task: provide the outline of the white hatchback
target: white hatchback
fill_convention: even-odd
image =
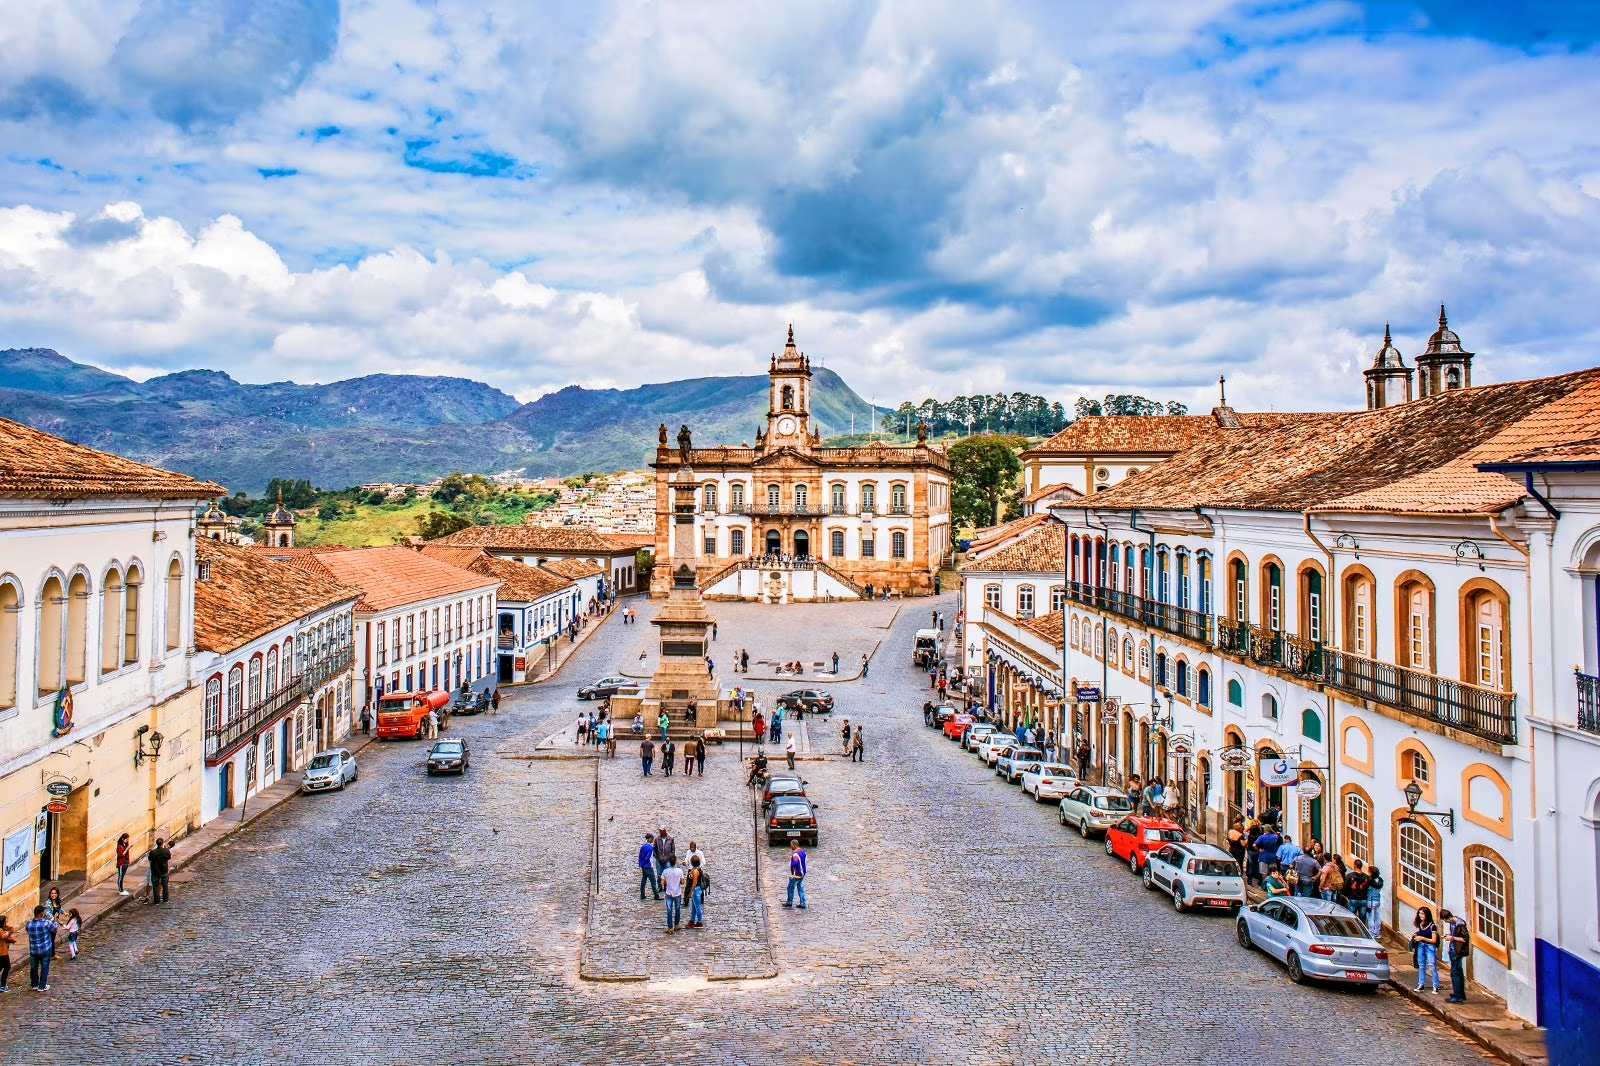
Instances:
[[[1163,890],[1171,895],[1175,909],[1181,912],[1191,907],[1224,908],[1235,916],[1244,904],[1246,897],[1245,883],[1238,864],[1229,853],[1211,845],[1195,842],[1174,842],[1149,854],[1143,873],[1145,888]]]
[[[1033,795],[1036,801],[1059,800],[1079,784],[1072,769],[1063,765],[1047,763],[1037,763],[1024,770],[1021,777],[1021,787],[1024,792]]]
[[[988,766],[993,766],[999,757],[999,752],[1008,747],[1018,746],[1016,740],[1008,734],[996,732],[978,743],[976,750],[979,760]]]

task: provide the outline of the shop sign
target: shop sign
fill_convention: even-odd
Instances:
[[[1086,703],[1096,703],[1101,701],[1101,692],[1099,687],[1095,686],[1079,686],[1076,690],[1076,698],[1077,702]]]
[[[522,656],[517,656],[514,660],[514,669],[517,671],[524,671],[527,669],[526,658]]]
[[[1270,787],[1279,787],[1298,784],[1299,770],[1286,757],[1276,757],[1265,757],[1260,760],[1259,775],[1262,783]]]
[[[46,783],[44,787],[47,793],[53,797],[61,798],[69,795],[72,789],[71,782],[64,780],[54,780]]]
[[[1234,772],[1245,769],[1250,765],[1249,752],[1241,749],[1230,749],[1219,753],[1219,764],[1224,771]]]
[[[0,891],[7,891],[26,880],[31,871],[31,865],[33,834],[33,826],[28,824],[10,834],[4,839],[3,850],[3,872],[0,872]]]
[[[44,809],[49,813],[58,815],[66,813],[69,805],[63,800],[51,800],[46,804]]]
[[[1168,750],[1171,755],[1187,755],[1193,751],[1191,739],[1187,734],[1173,734],[1168,739]]]
[[[1297,794],[1304,801],[1315,800],[1323,794],[1323,787],[1321,782],[1313,777],[1298,782]]]

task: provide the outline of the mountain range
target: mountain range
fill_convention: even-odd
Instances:
[[[221,371],[189,370],[138,381],[69,359],[50,349],[0,349],[0,415],[92,447],[259,494],[272,477],[307,478],[320,487],[335,488],[375,481],[422,482],[455,470],[486,473],[520,469],[528,477],[640,468],[653,457],[658,423],[691,425],[697,445],[749,442],[767,414],[767,375],[695,378],[618,390],[570,386],[526,404],[484,383],[458,377],[371,375],[320,385],[239,383]],[[835,373],[822,367],[813,371],[812,416],[828,435],[871,426],[874,410]]]

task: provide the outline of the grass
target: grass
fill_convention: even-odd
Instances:
[[[402,536],[417,534],[417,519],[430,509],[432,502],[423,498],[376,505],[357,504],[354,511],[325,522],[315,517],[299,517],[295,532],[295,543],[300,546],[339,545],[358,547],[396,544]]]

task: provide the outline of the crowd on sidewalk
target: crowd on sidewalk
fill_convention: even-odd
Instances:
[[[685,929],[703,928],[705,911],[712,882],[708,860],[694,840],[689,840],[688,849],[681,861],[677,853],[677,843],[665,825],[656,832],[646,832],[637,853],[637,866],[640,872],[639,899],[645,903],[647,890],[653,903],[665,903],[665,932],[670,935]],[[785,909],[794,906],[797,898],[799,909],[807,909],[804,881],[807,875],[807,856],[798,841],[791,841]],[[683,910],[687,899],[688,917],[685,923]]]

